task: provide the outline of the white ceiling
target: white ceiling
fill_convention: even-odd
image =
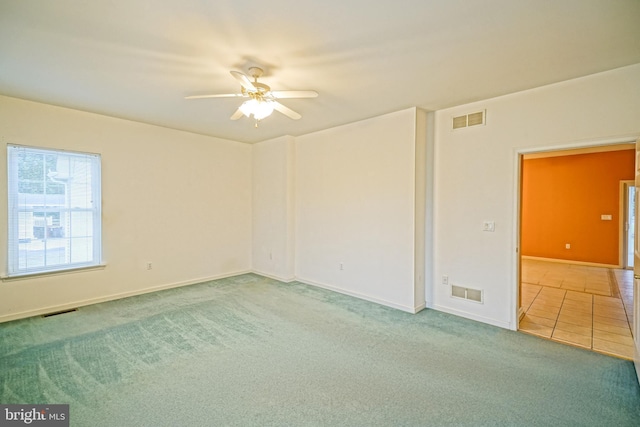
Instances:
[[[54,0],[0,0],[0,94],[245,142],[256,142],[283,135],[299,135],[415,106],[434,110],[579,77],[640,62],[640,0],[258,0]],[[260,65],[267,70],[262,80],[275,90],[308,89],[319,91],[319,98],[281,101],[304,116],[296,122],[276,112],[255,128],[252,119],[228,120],[242,100],[228,99],[183,100],[185,95],[238,92],[239,86],[229,70],[247,71],[249,65]]]

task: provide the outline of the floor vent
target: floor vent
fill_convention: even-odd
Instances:
[[[475,289],[462,287],[463,286],[453,285],[451,287],[451,296],[457,298],[469,300],[474,302],[483,303],[483,291]]]
[[[43,318],[45,318],[59,315],[63,314],[77,311],[77,308],[74,308],[70,309],[54,312],[42,315]]]
[[[486,110],[483,111],[472,113],[465,115],[453,117],[452,125],[454,130],[457,129],[479,125],[484,125],[486,116]]]

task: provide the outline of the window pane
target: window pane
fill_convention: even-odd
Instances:
[[[68,252],[68,248],[64,239],[45,239],[44,242],[45,247],[43,256],[44,256],[46,266],[58,266],[63,265],[68,263],[67,256]]]
[[[44,194],[44,184],[42,181],[24,180],[19,180],[19,190],[21,194]]]
[[[21,181],[26,180],[37,181],[42,182],[44,178],[44,157],[42,153],[32,151],[22,150],[17,155],[17,160],[19,164],[18,177]]]
[[[64,240],[60,239],[56,240],[44,239],[35,239],[28,241],[19,242],[19,261],[20,269],[41,269],[45,267],[58,266],[63,265],[68,263],[67,258],[68,249]]]
[[[26,240],[19,243],[19,268],[22,269],[38,268],[44,266],[44,245],[41,241],[31,240]]]
[[[81,212],[71,212],[70,216],[69,237],[89,237],[93,235],[93,212],[87,212],[83,211]]]
[[[88,265],[100,264],[100,157],[96,155],[30,148],[8,145],[9,249],[9,276],[31,272],[51,271]]]
[[[30,241],[34,238],[34,229],[35,225],[34,216],[32,212],[19,212],[17,217],[18,225],[18,239],[22,242],[28,243]]]
[[[76,238],[70,239],[71,247],[71,263],[81,263],[88,262],[93,259],[93,240],[90,236],[86,238]]]
[[[74,179],[69,182],[68,190],[70,207],[75,208],[92,208],[92,190],[91,185],[92,181],[91,164],[87,159],[69,158],[62,158],[59,163],[67,168],[67,172],[73,175]]]

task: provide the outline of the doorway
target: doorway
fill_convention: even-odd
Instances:
[[[580,149],[519,154],[519,225],[519,252],[517,258],[519,331],[570,345],[582,347],[628,359],[633,359],[633,341],[630,325],[631,306],[620,296],[633,291],[632,270],[624,269],[630,264],[627,253],[633,255],[635,211],[635,188],[632,182],[620,188],[620,181],[628,180],[635,169],[635,155],[628,154],[634,146],[627,144],[616,146],[586,147]],[[615,206],[599,204],[603,198],[595,189],[600,183],[591,186],[586,201],[578,202],[567,212],[558,212],[557,207],[564,201],[556,199],[543,209],[541,215],[554,220],[565,215],[565,222],[558,225],[543,221],[533,235],[530,227],[531,213],[526,204],[539,203],[539,200],[531,199],[525,179],[533,179],[527,172],[527,158],[553,158],[550,163],[561,163],[561,157],[623,150],[627,151],[624,170],[629,172],[608,187]],[[609,258],[581,261],[578,252],[589,242],[577,240],[588,233],[596,252],[608,245]],[[537,176],[533,178],[552,193],[572,179],[556,171],[552,178]],[[596,234],[601,228],[616,229],[608,244]],[[620,169],[616,166],[590,166],[590,171]],[[572,221],[583,225],[572,233],[568,232]],[[586,174],[573,179],[582,182]],[[538,245],[532,251],[532,239]],[[598,205],[598,210],[593,212],[592,205]],[[552,248],[544,253],[545,245]]]

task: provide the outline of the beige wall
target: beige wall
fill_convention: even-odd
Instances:
[[[98,153],[102,155],[103,247],[104,269],[0,282],[0,321],[48,311],[53,307],[74,306],[163,287],[195,282],[210,278],[236,274],[251,270],[251,146],[239,143],[0,96],[0,181],[6,184],[0,186],[0,242],[7,242],[6,147],[7,143]],[[0,244],[0,273],[6,274],[6,244]],[[146,270],[146,262],[154,263],[151,271]]]
[[[424,308],[425,113],[414,108],[296,138],[286,137],[249,145],[0,96],[2,142],[98,153],[102,154],[104,269],[5,281],[0,288],[0,321],[6,320],[250,271],[287,281],[296,279],[413,312]],[[0,186],[0,222],[6,223],[6,186]],[[0,249],[1,259],[6,260],[5,244]],[[146,271],[146,262],[153,262],[153,270]],[[0,168],[6,168],[6,159],[0,161]],[[6,237],[6,224],[0,231]]]
[[[426,157],[426,112],[413,108],[383,116],[298,137],[283,137],[253,145],[253,268],[255,272],[286,281],[295,279],[412,312],[420,310],[424,305]]]
[[[424,168],[416,169],[416,158],[424,158],[425,134],[417,131],[418,126],[426,126],[426,114],[413,108],[367,120],[306,135],[296,138],[296,274],[299,280],[359,297],[411,312],[417,311],[424,307],[423,275],[424,255],[416,259],[416,253],[424,254],[423,236],[416,236],[416,232],[424,234],[424,180],[415,178],[424,174]],[[420,291],[416,293],[416,281]]]
[[[294,172],[295,158],[295,137],[285,136],[253,145],[253,184],[252,188],[253,210],[253,248],[252,267],[255,272],[280,280],[289,281],[295,279],[294,205],[295,201],[294,192],[295,176]]]
[[[516,328],[518,216],[518,154],[633,140],[640,135],[640,64],[574,80],[442,110],[426,115],[414,108],[294,138],[286,137],[253,146],[8,98],[0,98],[0,142],[96,152],[103,154],[104,251],[107,267],[103,270],[0,283],[0,320],[65,304],[79,303],[253,270],[289,280],[292,273],[300,280],[412,312],[425,304],[419,286],[425,282],[430,307],[506,328]],[[450,298],[450,288],[441,283],[442,275],[448,275],[450,283],[484,290],[484,304]],[[451,131],[451,117],[487,109],[487,125]],[[0,224],[6,224],[6,186],[0,185]],[[482,221],[496,221],[495,233],[482,232]],[[6,177],[6,159],[0,159],[0,175]],[[0,260],[6,263],[6,248],[0,244]],[[6,225],[0,225],[1,240],[6,242]],[[420,257],[424,261],[426,277],[421,279]],[[154,262],[153,271],[145,271],[146,261]],[[423,244],[415,233],[427,235]],[[415,178],[427,175],[426,184]]]
[[[517,324],[517,284],[518,204],[518,157],[520,153],[595,145],[612,142],[633,141],[640,133],[640,64],[497,98],[437,111],[435,120],[434,193],[434,268],[432,277],[433,299],[432,307],[487,323],[514,329]],[[441,284],[442,275],[449,275],[449,283],[484,290],[484,305],[450,297],[450,288]],[[487,111],[486,125],[452,131],[451,117],[483,110]],[[483,221],[495,221],[495,232],[482,232]]]

